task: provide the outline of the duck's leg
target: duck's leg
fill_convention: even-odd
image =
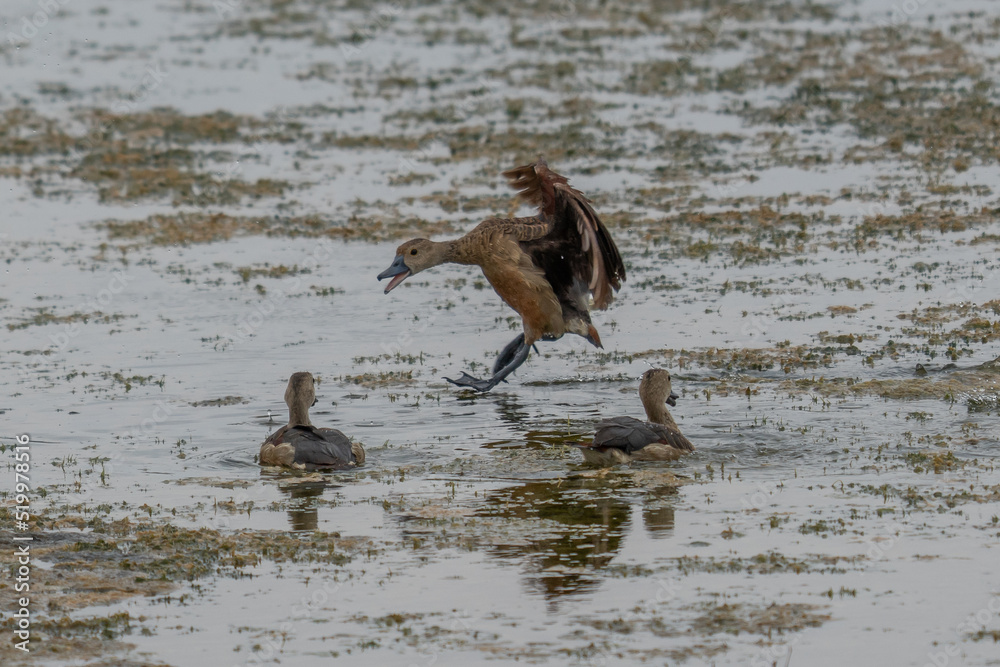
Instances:
[[[524,343],[524,335],[521,334],[507,345],[498,357],[494,365],[494,375],[488,380],[481,380],[473,377],[464,372],[456,381],[449,378],[443,378],[456,385],[470,388],[483,393],[488,392],[523,363],[528,358],[532,345]]]
[[[495,375],[498,372],[512,361],[520,347],[524,342],[524,335],[522,332],[510,342],[505,347],[498,356],[494,363],[492,371]],[[532,348],[538,355],[538,348],[532,343]]]

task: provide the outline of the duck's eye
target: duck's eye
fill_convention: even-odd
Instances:
[[[418,254],[418,250],[415,248],[410,250],[410,255],[416,255]]]

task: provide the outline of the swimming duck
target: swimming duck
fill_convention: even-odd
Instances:
[[[658,461],[673,460],[695,450],[692,444],[681,432],[665,405],[675,406],[678,396],[672,391],[670,373],[663,369],[650,369],[643,374],[639,389],[639,395],[645,409],[648,421],[642,421],[629,417],[617,417],[605,420],[597,424],[595,436],[592,443],[571,443],[581,449],[584,459],[589,463],[606,466],[633,461]]]
[[[502,172],[521,199],[538,207],[538,215],[526,218],[488,218],[460,239],[441,242],[415,238],[399,246],[391,266],[378,275],[378,279],[392,278],[385,290],[386,295],[410,276],[443,263],[478,265],[498,295],[522,317],[523,331],[503,349],[493,366],[493,376],[487,380],[481,380],[464,373],[456,380],[445,378],[453,384],[483,392],[489,391],[524,362],[536,340],[559,340],[566,332],[580,335],[598,348],[604,347],[589,315],[591,307],[602,310],[609,306],[625,278],[625,268],[616,245],[584,195],[569,185],[566,178],[549,169],[545,161],[540,159],[534,163]]]
[[[316,428],[311,424],[308,412],[310,407],[316,403],[314,378],[310,372],[296,372],[289,379],[284,399],[289,409],[289,422],[269,436],[261,446],[259,460],[261,465],[289,467],[299,469],[344,469],[363,464],[365,460],[365,453],[361,443],[353,443],[339,430],[327,428]]]

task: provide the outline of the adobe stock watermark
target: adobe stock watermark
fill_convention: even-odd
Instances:
[[[733,11],[730,7],[724,7],[721,11],[701,24],[697,29],[698,35],[694,44],[694,48],[701,51],[707,51],[717,40],[726,25],[735,19]]]
[[[144,69],[144,74],[137,84],[132,86],[126,94],[112,103],[111,108],[112,117],[92,129],[74,145],[73,151],[79,157],[79,152],[92,150],[97,146],[104,142],[107,135],[113,132],[123,117],[130,114],[156,90],[169,75],[160,65],[147,65]]]
[[[15,582],[12,587],[15,592],[22,595],[16,599],[17,611],[11,612],[12,625],[15,638],[21,640],[14,643],[15,648],[30,654],[31,626],[31,544],[33,536],[25,534],[15,534],[12,539],[14,543],[13,553],[15,562],[10,569]],[[14,526],[20,533],[27,533],[30,526],[31,486],[31,437],[27,434],[19,434],[15,439],[13,463],[14,473],[13,500],[16,504],[12,508],[15,519]]]
[[[996,293],[996,285],[998,277],[1000,277],[1000,269],[993,268],[989,273],[984,275],[978,280],[974,280],[958,285],[952,287],[946,296],[946,300],[951,303],[975,303],[974,295],[988,289],[987,295],[991,295]]]
[[[341,42],[340,46],[341,52],[345,59],[349,60],[358,56],[370,46],[374,37],[380,32],[386,29],[403,11],[402,3],[393,2],[369,12],[365,17],[360,28],[355,29],[352,35],[352,40],[357,36],[361,40],[354,43]]]
[[[577,14],[577,8],[575,0],[557,0],[559,1],[548,3],[544,3],[547,10],[542,20],[547,23],[552,23],[565,20]]]
[[[327,263],[334,255],[334,245],[327,239],[319,239],[309,254],[302,260],[300,273],[289,277],[286,289],[277,288],[268,292],[264,299],[255,304],[248,313],[240,317],[232,331],[223,332],[213,347],[218,351],[229,350],[250,340],[266,322],[283,308],[293,291],[299,289],[303,283],[300,274],[308,273]]]
[[[134,429],[125,431],[121,434],[123,438],[133,439],[138,436],[149,436],[156,432],[159,426],[168,420],[175,410],[166,400],[160,400],[155,402],[150,416],[142,420]]]
[[[756,519],[751,519],[751,515],[756,515],[773,502],[773,497],[779,494],[783,487],[783,482],[760,481],[756,484],[756,489],[743,495],[740,499],[740,510],[734,519],[729,522],[729,529],[744,532],[759,523]]]
[[[715,192],[716,198],[723,199],[731,197],[748,185],[754,183],[758,178],[753,170],[743,167],[735,178],[730,180],[723,184],[716,184],[714,188]]]
[[[228,14],[233,14],[242,6],[242,0],[215,0],[213,3],[213,7],[219,19],[224,20]]]
[[[141,437],[156,436],[161,426],[169,419],[176,409],[166,400],[159,400],[154,403],[150,416],[131,426],[117,434],[118,439],[124,441],[135,440]],[[121,463],[125,455],[120,446],[113,446],[108,456],[99,458],[101,469],[100,474],[79,479],[76,486],[77,493],[86,493],[96,488],[109,486],[108,479],[114,474],[116,464]]]
[[[121,270],[113,270],[105,287],[92,297],[86,299],[83,304],[92,313],[100,312],[110,306],[116,296],[124,292],[129,283],[133,280],[133,276]],[[59,351],[64,351],[73,339],[81,333],[81,326],[75,321],[64,326],[62,330],[49,336],[51,347]]]
[[[859,202],[855,208],[862,220],[869,218],[874,218],[887,215],[887,208],[884,202],[886,197],[885,193],[877,193],[874,188],[864,185],[853,195],[854,197],[873,196],[882,196],[881,200],[864,203]]]
[[[452,611],[450,619],[447,622],[446,629],[452,633],[457,633],[461,632],[467,634],[471,633],[475,631],[475,627],[471,621],[471,617],[467,615],[461,615],[456,611]],[[422,661],[408,663],[407,667],[432,667],[439,664],[442,654],[440,650],[430,650],[428,651],[417,651]]]
[[[482,107],[498,106],[501,99],[500,91],[503,84],[496,80],[480,76],[477,80],[478,85],[477,90],[486,90],[483,95],[469,96],[457,105],[456,111],[460,117],[459,121],[466,120]],[[426,160],[432,157],[430,148],[442,135],[443,131],[436,131],[429,137],[425,139],[423,147],[415,150],[404,156],[400,157],[397,166],[397,171],[402,172],[406,171],[411,172],[417,168],[417,160]]]
[[[888,13],[888,18],[879,17],[875,19],[875,24],[882,28],[893,28],[898,27],[907,23],[916,15],[918,11],[928,3],[928,0],[900,0],[892,5]]]
[[[423,317],[416,323],[411,326],[404,327],[393,339],[379,341],[380,355],[367,357],[364,366],[361,370],[361,375],[379,374],[379,359],[389,360],[399,356],[408,354],[418,337],[435,324],[437,314],[432,312],[429,316]]]
[[[770,306],[771,310],[771,314],[766,316],[759,314],[752,317],[741,326],[741,335],[748,337],[763,337],[770,331],[779,320],[779,315],[777,314],[782,308],[794,302],[789,296],[782,294],[778,294],[771,302]]]
[[[19,32],[8,31],[6,38],[8,45],[18,48],[27,44],[37,35],[40,29],[44,27],[58,14],[62,7],[68,5],[71,0],[37,0],[36,5],[40,8],[36,12],[27,14],[21,17],[20,21],[12,20],[12,26]]]
[[[241,663],[241,667],[256,667],[265,663],[271,664],[282,651],[285,638],[293,634],[297,625],[302,621],[314,618],[317,614],[328,601],[336,597],[343,584],[326,580],[320,586],[310,589],[309,593],[294,604],[287,619],[281,622],[271,636],[258,642],[252,655],[245,662]]]
[[[238,158],[231,162],[221,171],[217,172],[217,178],[209,187],[202,191],[197,189],[197,185],[192,188],[195,195],[204,194],[216,198],[230,181],[242,174],[243,168]],[[282,126],[288,122],[289,114],[285,107],[279,106],[275,110],[264,131],[251,136],[245,143],[247,150],[260,150],[264,135],[276,133]]]
[[[751,658],[749,663],[750,667],[775,667],[778,660],[783,658],[786,660],[785,665],[789,664],[791,656],[794,646],[798,644],[800,640],[800,635],[793,635],[788,641],[764,646]]]
[[[957,625],[954,630],[955,635],[967,637],[983,630],[995,618],[1000,614],[1000,593],[993,593],[988,603],[974,613],[970,614]],[[939,650],[927,651],[928,660],[923,667],[950,667],[953,658],[960,658],[962,650],[960,645],[956,642],[951,642]],[[965,664],[965,661],[961,659],[954,664]]]
[[[620,621],[625,624],[631,624],[641,621],[643,614],[652,614],[658,611],[657,607],[679,598],[683,588],[682,580],[678,577],[655,577],[656,593],[652,598],[643,598],[631,609],[620,617]],[[585,664],[591,667],[609,667],[614,664],[612,657],[605,650],[598,650],[587,658]]]

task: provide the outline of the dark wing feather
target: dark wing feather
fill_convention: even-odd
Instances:
[[[613,299],[613,291],[619,290],[625,278],[625,269],[619,252],[607,229],[600,220],[587,199],[581,192],[569,186],[566,178],[550,170],[543,159],[535,163],[503,172],[522,199],[538,207],[539,217],[551,225],[551,230],[545,237],[521,245],[545,274],[560,300],[574,310],[588,312],[587,304],[578,303],[581,292],[593,295],[595,309],[605,309]]]
[[[295,463],[319,466],[346,468],[353,462],[351,440],[339,430],[298,425],[287,429],[283,435],[283,441],[293,445],[295,452]]]
[[[503,176],[509,179],[509,184],[513,189],[518,190],[518,197],[539,208],[541,215],[547,217],[553,217],[555,213],[555,185],[561,185],[568,186],[568,179],[548,169],[546,162],[540,158],[537,162],[502,172]]]
[[[616,417],[601,422],[597,425],[594,440],[594,446],[611,447],[619,448],[630,454],[640,450],[650,444],[659,443],[669,445],[681,451],[694,451],[693,445],[679,432],[659,424],[641,421],[630,417]]]
[[[281,443],[282,439],[289,428],[290,427],[286,425],[281,427],[266,438],[264,444],[268,444],[277,445]]]

